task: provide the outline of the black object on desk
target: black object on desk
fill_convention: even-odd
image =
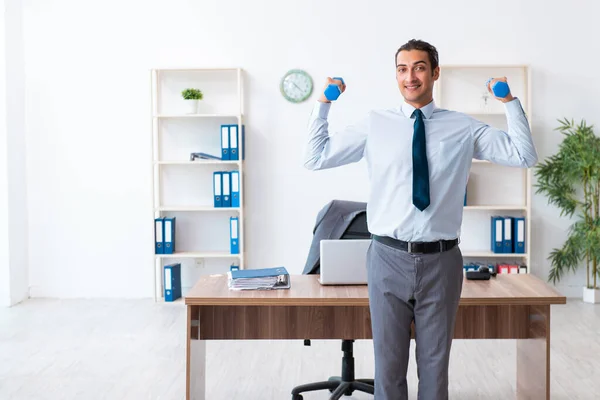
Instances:
[[[476,271],[467,271],[466,274],[466,278],[469,280],[489,280],[492,276],[496,276],[495,272],[492,273],[487,266],[482,266]]]

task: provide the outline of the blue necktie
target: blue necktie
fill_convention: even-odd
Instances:
[[[413,157],[413,203],[421,212],[430,205],[429,180],[429,174],[426,150],[426,145],[425,130],[422,111],[416,108],[412,115],[415,116],[412,153]]]

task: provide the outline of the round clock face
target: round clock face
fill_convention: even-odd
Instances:
[[[312,78],[305,72],[301,70],[291,70],[285,74],[281,81],[280,88],[282,94],[289,102],[298,103],[304,101],[311,95],[313,88]]]

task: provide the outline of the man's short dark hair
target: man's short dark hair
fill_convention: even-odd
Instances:
[[[417,50],[426,51],[428,54],[432,70],[432,75],[434,69],[438,67],[439,63],[438,54],[437,49],[432,45],[424,41],[415,39],[411,39],[406,43],[399,48],[396,53],[394,62],[396,67],[397,63],[397,57],[400,52],[403,51]]]

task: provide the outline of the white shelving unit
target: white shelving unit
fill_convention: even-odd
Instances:
[[[464,209],[463,223],[461,229],[461,248],[466,262],[474,261],[491,262],[512,262],[526,265],[529,273],[531,266],[531,193],[532,171],[528,169],[507,167],[480,160],[473,160],[467,191],[467,205]],[[440,77],[435,86],[434,97],[438,106],[468,114],[479,120],[501,129],[507,130],[506,116],[503,104],[488,93],[485,83],[490,77],[506,77],[513,96],[518,97],[531,123],[531,80],[529,66],[523,65],[442,65]],[[491,224],[490,219],[492,215],[525,217],[525,254],[494,253],[490,250],[491,236]]]
[[[244,123],[244,71],[240,68],[195,69],[191,68],[151,69],[152,117],[152,141],[153,213],[155,218],[166,216],[176,217],[175,253],[171,254],[154,254],[154,265],[153,272],[155,300],[164,302],[163,279],[164,265],[176,262],[181,263],[182,297],[190,289],[201,275],[227,272],[232,264],[245,268],[245,256],[244,161],[242,157],[242,127]],[[217,171],[230,171],[239,170],[240,207],[214,207],[213,173]],[[190,160],[190,152],[202,152],[221,157],[221,124],[238,124],[240,160]],[[204,97],[199,103],[198,113],[189,115],[180,92],[187,88],[196,88],[202,90]],[[230,254],[229,218],[239,216],[239,254]],[[149,225],[154,227],[154,218]]]

